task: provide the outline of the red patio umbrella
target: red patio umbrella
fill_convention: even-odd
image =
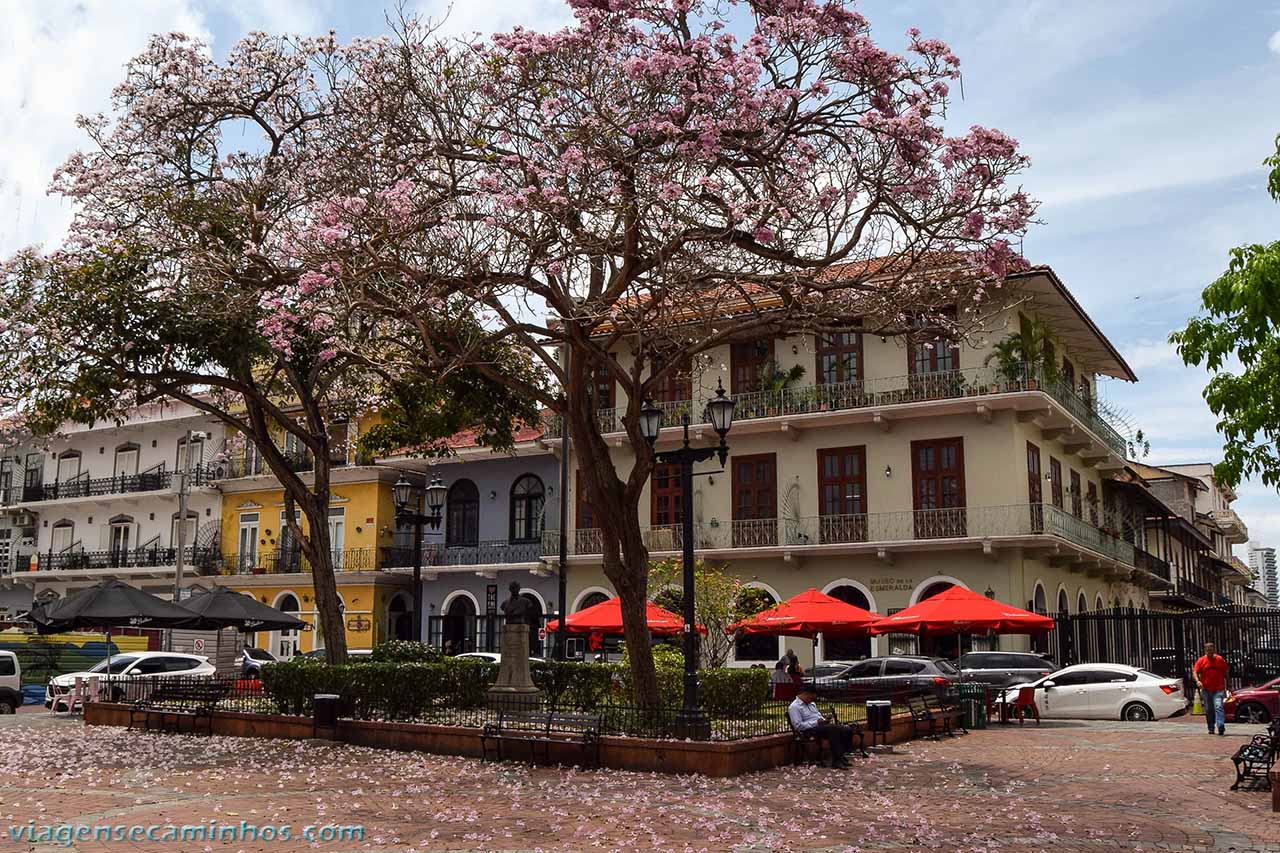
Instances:
[[[620,599],[615,597],[570,615],[564,620],[567,633],[584,634],[623,634]],[[666,636],[680,634],[683,630],[683,618],[649,601],[647,605],[646,619],[649,631],[654,634]],[[550,620],[545,627],[549,634],[559,629],[559,620]],[[697,630],[704,634],[708,632],[704,626],[698,625]]]
[[[727,632],[781,636],[801,636],[815,639],[819,633],[834,636],[862,636],[882,617],[812,588],[796,596],[728,627]]]
[[[963,634],[983,634],[988,632],[1022,634],[1038,633],[1052,630],[1056,624],[1052,618],[1021,609],[989,598],[981,594],[957,585],[890,616],[879,619],[870,629],[870,634],[944,632]]]
[[[811,588],[804,592],[763,611],[729,626],[726,632],[776,636],[799,636],[811,638],[813,643],[813,661],[817,663],[818,634],[836,637],[865,636],[880,617],[876,614]]]

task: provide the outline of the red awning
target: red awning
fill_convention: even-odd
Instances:
[[[946,590],[897,613],[880,619],[871,629],[871,634],[939,632],[978,634],[990,632],[1014,634],[1030,634],[1052,630],[1056,624],[1052,618],[1021,609],[989,598],[978,593],[956,585]]]
[[[727,631],[761,635],[815,637],[820,633],[830,637],[843,636],[864,636],[880,617],[876,614],[811,588],[805,592],[730,626]]]
[[[566,620],[566,632],[576,634],[623,634],[620,599],[615,597],[568,616]],[[683,618],[649,601],[647,605],[647,622],[650,633],[661,635],[675,635],[683,632]],[[559,629],[559,620],[550,620],[545,627],[549,635]],[[706,628],[700,625],[696,629],[701,633],[706,634]]]

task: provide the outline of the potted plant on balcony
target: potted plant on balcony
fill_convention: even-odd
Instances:
[[[1054,358],[1056,340],[1049,325],[1039,318],[1026,322],[1020,330],[993,345],[992,350],[984,360],[984,366],[989,367],[994,361],[997,366],[997,375],[1004,379],[1003,391],[1027,390],[1038,390],[1041,381],[1052,382],[1058,378],[1058,368]],[[997,393],[1000,388],[999,383],[991,383],[991,393]]]
[[[794,365],[788,370],[782,370],[775,361],[769,360],[763,367],[761,373],[761,389],[764,399],[764,416],[774,416],[783,414],[785,391],[802,379],[806,371],[802,365]],[[803,405],[803,399],[797,399],[798,404]]]

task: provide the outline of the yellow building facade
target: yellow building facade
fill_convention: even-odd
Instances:
[[[348,649],[370,649],[381,641],[410,635],[412,596],[409,574],[394,568],[408,561],[399,558],[405,549],[397,548],[395,513],[392,486],[401,472],[387,467],[346,463],[336,460],[330,478],[329,540],[344,617]],[[284,491],[271,473],[257,473],[253,465],[229,468],[229,473],[240,474],[222,480],[221,563],[216,583],[253,596],[263,603],[295,615],[312,626],[312,630],[299,632],[258,632],[252,644],[285,658],[324,648],[309,565],[286,525]],[[307,520],[297,513],[303,535],[310,533]]]

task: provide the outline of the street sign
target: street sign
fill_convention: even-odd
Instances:
[[[498,608],[497,604],[498,592],[498,584],[488,584],[486,587],[486,614],[491,616],[496,615]]]
[[[204,651],[205,645],[205,640],[202,638],[197,638],[193,640],[193,650],[198,653]]]

